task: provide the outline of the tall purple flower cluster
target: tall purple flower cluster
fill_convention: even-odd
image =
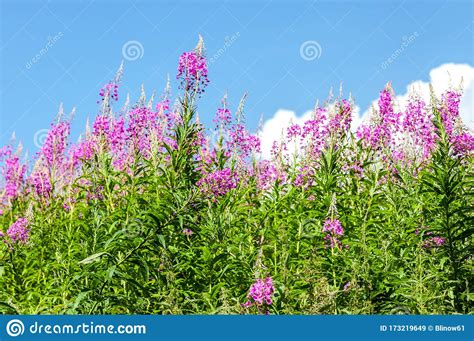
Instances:
[[[35,170],[30,176],[28,180],[29,183],[32,187],[36,195],[41,198],[48,198],[52,191],[52,187],[50,177],[46,171],[42,170]]]
[[[344,99],[336,103],[335,110],[334,114],[330,118],[328,125],[330,131],[337,133],[343,133],[347,132],[350,128],[352,120],[352,109],[350,104],[348,100]]]
[[[261,160],[257,165],[257,188],[261,190],[266,190],[270,188],[277,180],[281,182],[285,180],[285,174],[280,170],[271,162],[267,160]]]
[[[110,119],[112,117],[105,115],[100,115],[98,116],[97,116],[93,124],[93,135],[95,136],[108,135],[110,128],[111,124]]]
[[[137,147],[144,157],[148,158],[150,155],[153,139],[157,141],[162,141],[162,128],[160,124],[158,124],[158,113],[145,107],[139,107],[132,110],[128,113],[128,123],[127,134],[136,149]]]
[[[301,136],[302,132],[301,126],[297,124],[293,124],[287,128],[287,139],[290,141]]]
[[[205,174],[197,183],[203,193],[217,197],[222,196],[228,193],[232,189],[236,188],[239,180],[237,174],[233,172],[230,168],[224,168],[224,169]]]
[[[301,140],[303,141],[303,147],[308,147],[310,155],[314,158],[318,158],[321,152],[325,147],[327,143],[326,139],[329,134],[329,131],[326,123],[327,117],[327,108],[317,108],[315,111],[312,119],[305,122],[302,128],[301,136]],[[304,141],[307,140],[306,143]]]
[[[433,122],[433,116],[426,111],[426,105],[424,101],[418,98],[411,98],[407,105],[402,123],[402,127],[405,133],[409,136],[414,147],[421,147],[422,151],[422,159],[427,159],[431,154],[436,144],[437,137],[436,132],[436,128]]]
[[[394,136],[400,129],[400,118],[401,114],[394,111],[393,105],[392,90],[390,86],[388,86],[383,90],[381,91],[378,103],[379,110],[376,117],[373,118],[369,125],[365,124],[360,126],[357,132],[357,137],[363,141],[365,146],[369,146],[375,150],[379,150],[384,147],[390,147],[394,145]]]
[[[225,108],[219,108],[216,113],[216,115],[212,122],[216,123],[219,126],[225,127],[229,125],[230,124],[232,119],[232,115],[229,109]]]
[[[457,155],[472,154],[474,151],[474,135],[469,133],[470,132],[462,132],[452,137],[451,142],[453,143],[454,151]]]
[[[111,151],[117,153],[123,149],[126,142],[125,119],[122,117],[112,121],[111,131],[110,131],[107,136]]]
[[[458,155],[474,153],[474,136],[471,132],[467,131],[460,126],[460,122],[459,108],[461,96],[461,92],[448,91],[442,95],[442,101],[440,109],[441,118],[446,132],[454,148],[455,153]]]
[[[268,277],[264,279],[257,279],[251,286],[249,291],[247,295],[248,301],[241,305],[247,308],[253,306],[251,305],[255,305],[258,307],[266,306],[266,313],[268,313],[268,306],[272,305],[273,301],[272,296],[275,290],[273,285],[273,281],[271,277]]]
[[[195,92],[198,94],[204,93],[205,89],[209,82],[208,75],[208,71],[207,67],[206,60],[200,53],[193,51],[189,52],[186,52],[181,55],[179,59],[178,68],[178,72],[176,78],[181,80],[181,86],[184,90],[189,91]]]
[[[324,238],[324,239],[327,243],[329,247],[333,248],[337,246],[337,247],[341,247],[342,245],[341,241],[338,238],[344,234],[344,230],[341,223],[338,219],[327,218],[324,223],[322,231],[327,233]]]
[[[156,110],[158,113],[162,113],[166,112],[170,110],[170,103],[169,99],[164,99],[159,102],[158,102],[156,106]]]
[[[229,139],[230,137],[229,145],[229,149],[231,149],[239,151],[242,158],[248,157],[253,152],[260,152],[260,141],[259,137],[254,135],[250,134],[242,124],[236,124],[233,128],[229,133]]]
[[[64,157],[64,153],[67,147],[67,139],[69,135],[70,131],[70,123],[64,121],[56,124],[52,124],[47,136],[44,144],[41,149],[41,153],[44,157],[48,166],[53,167],[60,165],[63,161]]]
[[[20,160],[18,155],[13,154],[9,147],[5,152],[6,159],[5,159],[2,173],[4,177],[5,185],[4,183],[5,189],[4,195],[8,200],[8,198],[13,199],[17,197],[19,193],[21,187],[24,181],[26,170],[26,165],[21,165]]]
[[[312,168],[308,166],[304,165],[306,166],[301,167],[293,183],[294,186],[301,187],[304,189],[308,189],[307,188],[312,186],[314,182],[313,178],[314,174],[314,172]]]
[[[17,242],[21,243],[25,243],[28,241],[29,235],[28,225],[29,223],[27,219],[25,218],[20,218],[8,228],[7,233],[7,234],[13,244]]]
[[[120,152],[124,145],[126,141],[125,124],[125,118],[120,118],[116,119],[110,116],[102,115],[98,115],[93,125],[93,136],[98,138],[102,136],[106,138],[107,145],[112,152],[116,153]]]
[[[92,159],[97,149],[96,142],[92,140],[84,140],[86,141],[82,141],[77,144],[73,145],[70,151],[73,167],[77,167],[81,161],[87,161]]]
[[[459,116],[459,106],[461,97],[461,93],[450,90],[444,93],[441,98],[442,101],[440,111],[442,121],[446,132],[449,137],[453,136],[454,132],[455,124],[456,121]]]

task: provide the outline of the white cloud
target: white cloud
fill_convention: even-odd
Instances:
[[[408,98],[409,93],[414,90],[428,103],[430,98],[429,89],[429,84],[431,83],[435,92],[438,96],[447,89],[451,87],[456,88],[461,84],[462,78],[464,94],[461,101],[460,112],[463,122],[472,130],[474,130],[474,67],[467,64],[461,64],[447,63],[433,69],[429,72],[430,82],[426,82],[419,80],[415,80],[408,85],[405,93],[396,97],[396,102],[399,108],[404,108]],[[275,140],[280,140],[281,136],[285,133],[287,127],[295,123],[300,125],[311,117],[311,111],[304,112],[302,116],[298,116],[294,111],[283,109],[279,109],[270,119],[266,120],[259,135],[261,139],[262,154],[265,158],[269,156],[272,145]],[[360,115],[361,110],[357,105],[354,109],[354,114],[353,123],[351,129],[356,130],[360,123],[367,118],[370,111],[371,105]],[[373,100],[373,105],[377,106],[377,100]]]

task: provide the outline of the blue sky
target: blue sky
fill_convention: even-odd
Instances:
[[[199,33],[203,36],[209,58],[209,89],[199,102],[200,119],[209,125],[224,93],[228,91],[231,107],[235,109],[242,94],[249,92],[245,113],[248,127],[254,131],[261,116],[268,120],[281,108],[293,110],[299,115],[313,107],[316,99],[324,100],[332,86],[338,91],[341,82],[346,94],[351,92],[360,108],[366,108],[389,80],[397,92],[404,92],[407,85],[414,80],[429,81],[429,70],[446,63],[473,64],[473,5],[471,1],[281,1],[276,0],[216,1],[102,1],[98,0],[42,1],[1,0],[0,87],[0,144],[8,143],[13,130],[29,151],[35,151],[34,134],[40,130],[48,127],[62,101],[67,112],[75,106],[77,111],[73,123],[73,138],[84,129],[87,116],[92,118],[98,113],[98,93],[101,86],[111,79],[121,60],[125,61],[125,73],[120,91],[119,109],[128,91],[133,102],[138,98],[142,82],[149,95],[153,89],[160,93],[165,85],[168,73],[172,79],[173,95],[179,94],[175,78],[179,54],[195,47]],[[124,59],[123,46],[132,41],[138,42],[140,51],[137,60]],[[313,44],[315,55],[305,55],[301,47]]]

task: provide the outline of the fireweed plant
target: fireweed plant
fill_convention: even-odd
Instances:
[[[429,104],[413,93],[404,109],[397,106],[391,85],[383,89],[369,120],[354,132],[350,130],[354,104],[351,99],[331,98],[314,109],[312,117],[301,125],[292,124],[273,145],[270,158],[261,157],[259,136],[245,129],[244,98],[233,113],[225,96],[214,117],[215,135],[209,134],[200,122],[195,109],[209,82],[202,40],[194,50],[181,54],[178,65],[179,97],[172,99],[169,84],[158,101],[146,97],[144,90],[136,104],[116,110],[113,103],[118,101],[123,68],[98,93],[99,113],[76,144],[69,141],[71,119],[65,117],[62,109],[52,124],[43,146],[30,160],[22,155],[22,147],[7,146],[0,149],[2,180],[0,186],[0,311],[10,314],[226,314],[433,314],[468,313],[472,307],[473,158],[474,136],[463,125],[459,113],[461,90],[450,88],[439,98],[433,95]]]

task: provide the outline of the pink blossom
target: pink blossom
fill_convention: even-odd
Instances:
[[[50,196],[52,189],[49,173],[48,175],[45,171],[38,170],[33,172],[30,176],[28,180],[30,184],[33,188],[35,193],[40,197],[48,198]]]
[[[337,247],[341,247],[343,243],[339,240],[338,236],[342,236],[344,234],[344,230],[342,226],[342,225],[338,219],[335,219],[327,218],[324,223],[324,225],[322,231],[327,233],[324,238],[324,239],[327,243],[326,244],[331,248]]]
[[[69,122],[60,122],[56,124],[52,124],[45,141],[41,149],[41,153],[44,157],[47,163],[50,167],[54,167],[62,164],[62,163],[67,145],[67,139],[69,135],[70,131],[70,126]]]
[[[312,186],[314,182],[313,175],[314,177],[314,173],[313,169],[308,166],[303,166],[300,170],[293,183],[294,185],[295,186],[304,188],[302,189],[307,189],[307,188]]]
[[[178,72],[176,78],[181,80],[181,86],[184,90],[189,91],[195,91],[198,95],[204,92],[206,87],[209,82],[208,76],[208,72],[205,58],[200,54],[193,51],[191,52],[185,52],[179,57]]]
[[[453,144],[454,151],[456,155],[469,155],[473,153],[474,149],[474,135],[473,135],[468,132],[461,132],[461,133],[455,136],[453,136],[451,140]]]
[[[197,183],[198,187],[200,187],[202,192],[208,195],[212,195],[216,197],[222,196],[226,194],[231,190],[237,187],[237,184],[239,180],[237,175],[234,171],[233,173],[230,168],[224,168],[224,169],[205,174]]]
[[[423,100],[415,98],[411,98],[408,102],[402,124],[403,130],[409,135],[412,140],[413,145],[421,147],[423,159],[427,159],[431,154],[435,147],[437,138],[436,132],[436,128],[433,123],[433,115],[428,113],[426,110],[426,106]]]
[[[445,238],[440,237],[438,236],[434,236],[436,237],[432,237],[425,240],[423,244],[423,248],[428,249],[434,248],[438,248],[444,245],[445,243]]]
[[[26,166],[20,164],[19,156],[12,154],[11,150],[4,155],[8,155],[5,161],[4,167],[2,172],[4,177],[5,185],[5,197],[13,199],[18,196],[20,189],[23,184],[26,171]]]
[[[92,159],[96,151],[97,146],[96,145],[95,141],[90,140],[86,140],[72,146],[70,151],[72,158],[72,162],[74,167],[77,167],[80,161],[87,161]]]
[[[378,103],[379,109],[377,116],[373,118],[369,125],[365,124],[360,126],[357,132],[357,137],[361,140],[365,146],[370,146],[373,150],[378,150],[384,147],[389,147],[395,145],[394,136],[396,132],[400,131],[400,120],[401,114],[394,111],[393,106],[392,91],[389,84],[385,89],[381,91]]]
[[[7,234],[12,242],[13,243],[19,242],[24,244],[28,241],[29,235],[28,225],[29,223],[27,219],[25,218],[19,218],[16,222],[11,225],[7,231]]]
[[[99,94],[100,97],[101,95],[101,100],[103,101],[107,95],[116,101],[118,101],[118,84],[117,84],[114,82],[108,82],[104,87],[100,89]]]
[[[285,180],[285,176],[272,162],[267,160],[262,160],[257,165],[257,187],[261,190],[265,190],[273,186],[277,180],[281,182]]]
[[[341,101],[336,103],[335,109],[334,113],[330,119],[328,125],[330,131],[337,133],[344,133],[348,131],[350,127],[352,120],[352,109],[350,103],[345,98]]]
[[[273,285],[273,281],[271,277],[267,277],[266,279],[257,279],[251,286],[247,296],[249,300],[241,305],[247,308],[255,304],[258,307],[266,305],[266,311],[268,314],[268,306],[272,305],[273,301],[272,296],[275,290]]]
[[[228,144],[229,149],[235,150],[239,152],[241,157],[244,158],[248,157],[252,152],[260,152],[260,140],[257,136],[250,134],[242,124],[236,124],[229,133],[230,140]]]

